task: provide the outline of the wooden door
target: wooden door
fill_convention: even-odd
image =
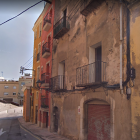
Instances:
[[[46,128],[48,128],[48,112],[46,112]]]
[[[95,49],[95,82],[101,82],[101,60],[102,62],[101,53],[101,47],[99,47]]]

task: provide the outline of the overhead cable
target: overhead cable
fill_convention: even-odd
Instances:
[[[19,16],[31,8],[42,2],[44,0],[42,0],[33,5],[28,8],[17,15],[11,18],[0,24],[1,25],[2,25],[11,20]]]

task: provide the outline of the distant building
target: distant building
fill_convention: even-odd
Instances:
[[[4,77],[0,77],[0,81],[4,81],[5,80]]]
[[[24,75],[26,76],[21,76],[19,79],[19,85],[17,98],[19,99],[19,104],[22,105],[23,105],[23,100],[24,92],[23,94],[22,88],[25,84],[32,83],[32,77],[30,76],[28,76]]]
[[[9,81],[3,80],[5,81],[0,81],[0,100],[4,100],[8,102],[12,102],[19,103],[19,101],[17,97],[19,86],[19,82],[17,81],[12,81],[14,80]]]
[[[24,92],[23,105],[23,116],[26,122],[32,121],[31,120],[31,116],[30,118],[31,110],[31,102],[32,104],[31,99],[31,83],[29,83],[25,85],[22,87],[22,92]]]

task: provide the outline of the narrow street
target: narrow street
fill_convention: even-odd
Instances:
[[[38,140],[38,138],[37,138],[31,134],[27,132],[24,128],[20,127],[19,123],[17,118],[13,117],[9,117],[11,118],[1,118],[0,121],[0,129],[4,128],[3,129],[3,131],[6,131],[1,135],[0,133],[0,139],[3,140]]]
[[[32,135],[31,133],[27,132],[24,128],[20,126],[18,119],[18,117],[21,117],[22,115],[23,114],[15,113],[2,113],[4,114],[0,114],[0,140],[38,140],[41,138],[36,138],[38,137]],[[2,133],[3,132],[5,133]]]

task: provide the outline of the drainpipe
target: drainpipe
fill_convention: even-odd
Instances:
[[[120,6],[120,90],[121,94],[123,94],[123,90],[122,81],[122,41],[123,41],[122,37],[123,39],[122,34],[122,0],[120,0],[121,5]]]
[[[130,79],[130,67],[131,69],[130,64],[130,12],[128,8],[127,9],[127,24],[126,22],[127,28],[127,76],[126,80],[122,83],[122,0],[120,0],[121,5],[120,8],[120,83],[113,85],[109,85],[105,87],[108,88],[113,89],[120,88],[122,95],[123,93],[123,86],[126,86]],[[126,4],[126,1],[125,2]]]

